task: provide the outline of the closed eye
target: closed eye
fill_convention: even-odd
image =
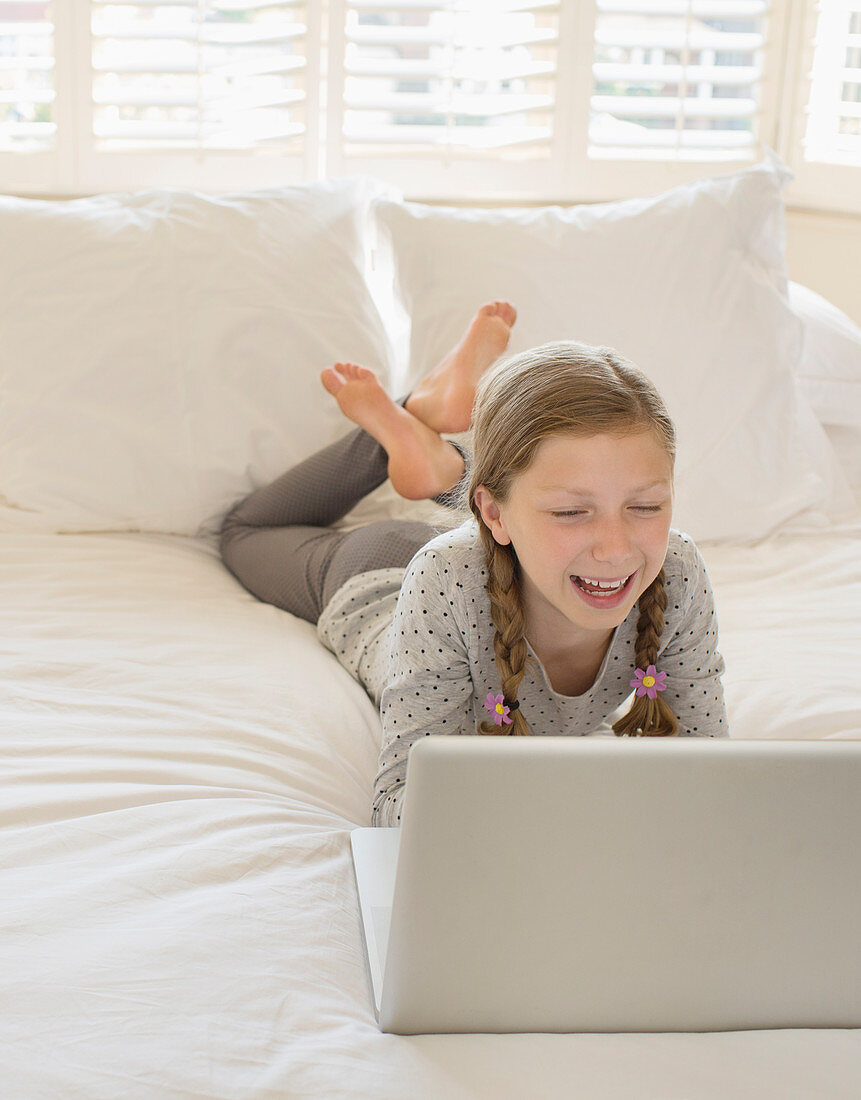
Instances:
[[[631,510],[649,514],[655,514],[659,512],[663,509],[663,505],[634,505]],[[586,514],[584,510],[569,510],[565,511],[554,511],[550,514],[555,517],[562,517],[577,516]]]

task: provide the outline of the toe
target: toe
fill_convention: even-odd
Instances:
[[[516,310],[509,302],[502,300],[495,300],[482,306],[478,311],[478,316],[493,317],[497,317],[503,320],[509,327],[514,324],[516,317]]]
[[[327,368],[322,371],[320,376],[324,388],[331,394],[336,394],[345,384],[343,378],[341,378],[336,369],[341,364],[336,364],[334,368]]]
[[[510,302],[502,301],[496,304],[499,306],[498,315],[510,326],[514,325],[517,315],[516,310]]]

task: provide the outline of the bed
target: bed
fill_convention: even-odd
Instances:
[[[657,1034],[391,1036],[379,1032],[370,1003],[348,839],[351,828],[368,824],[381,729],[373,703],[303,621],[253,598],[223,566],[218,551],[219,521],[235,500],[346,429],[318,391],[318,369],[346,357],[378,369],[392,393],[405,391],[480,300],[509,293],[519,307],[522,345],[588,330],[588,342],[608,342],[596,301],[582,301],[577,267],[592,239],[615,253],[612,320],[630,357],[658,373],[680,428],[678,523],[697,537],[715,588],[731,737],[829,739],[861,738],[861,493],[861,332],[826,300],[787,279],[781,231],[783,168],[769,155],[760,166],[639,201],[533,212],[420,207],[367,178],[225,196],[165,190],[52,203],[0,198],[0,328],[4,340],[0,368],[0,728],[2,732],[0,1092],[12,1098],[217,1097],[599,1097],[603,1100],[854,1099],[861,1091],[861,1031],[820,1029]],[[382,488],[342,522],[348,526],[379,515],[426,514]],[[566,258],[572,269],[556,300],[529,287],[530,271]],[[726,411],[711,392],[707,420],[696,418],[715,369],[736,396]],[[667,255],[638,266],[652,231]],[[457,243],[484,263],[445,263]],[[626,308],[662,280],[661,301]],[[489,238],[525,282],[501,270]],[[610,278],[590,260],[588,283]],[[736,355],[746,355],[741,381],[733,376]],[[713,281],[699,286],[684,263]]]

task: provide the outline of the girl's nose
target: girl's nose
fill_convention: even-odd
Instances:
[[[607,519],[596,529],[592,553],[596,560],[611,564],[629,562],[631,555],[631,542],[625,522],[619,519]]]

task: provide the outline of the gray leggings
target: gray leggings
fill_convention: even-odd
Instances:
[[[227,567],[251,594],[315,624],[330,598],[352,575],[371,570],[406,566],[418,549],[443,530],[422,522],[397,520],[372,523],[350,532],[332,530],[329,526],[350,511],[358,502],[386,480],[388,457],[383,447],[360,427],[292,468],[271,483],[255,491],[238,503],[224,518],[220,536],[220,552]],[[450,501],[459,486],[435,500],[443,505]],[[405,405],[406,396],[397,403]]]

